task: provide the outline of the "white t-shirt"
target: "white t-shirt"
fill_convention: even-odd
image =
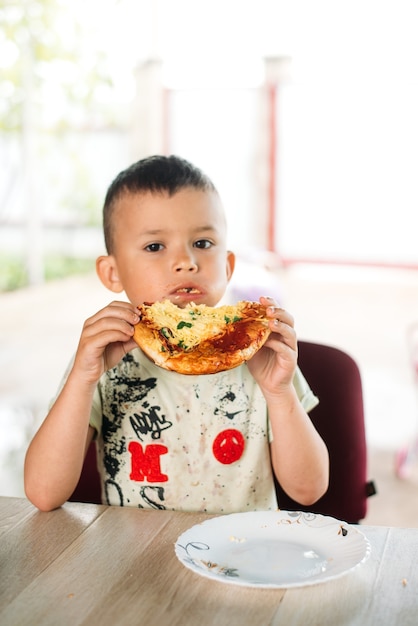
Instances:
[[[270,432],[265,399],[245,364],[229,371],[207,376],[188,376],[167,371],[156,366],[138,349],[134,349],[115,367],[101,377],[95,393],[90,422],[97,432],[98,464],[102,482],[102,502],[112,505],[216,513],[277,509],[277,504],[270,458]],[[318,402],[297,368],[294,384],[305,411],[311,410]]]

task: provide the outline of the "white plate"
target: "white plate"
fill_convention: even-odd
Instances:
[[[284,588],[306,586],[334,579],[345,574],[365,561],[370,553],[370,544],[366,537],[355,527],[330,517],[310,513],[281,511],[258,511],[225,515],[209,519],[192,527],[180,535],[175,545],[175,551],[178,558],[186,567],[203,576],[223,582],[245,586],[269,588]]]

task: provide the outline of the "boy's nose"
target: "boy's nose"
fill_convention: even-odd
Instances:
[[[193,259],[189,258],[184,258],[176,263],[175,266],[175,271],[178,272],[186,271],[187,272],[193,272],[197,271],[197,265]]]
[[[187,247],[178,250],[177,253],[174,257],[174,268],[176,272],[194,272],[198,269],[197,264],[194,257],[193,250]]]

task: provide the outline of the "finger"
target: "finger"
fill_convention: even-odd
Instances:
[[[260,299],[260,303],[267,307],[268,306],[278,306],[278,304],[275,299],[269,296],[261,296]]]
[[[139,318],[138,312],[130,303],[118,302],[112,302],[112,303],[100,310],[94,315],[86,320],[85,325],[86,328],[98,322],[99,320],[108,318],[124,320],[125,321],[132,325],[138,324]]]
[[[138,344],[132,339],[128,340],[130,341],[124,342],[123,346],[125,353],[125,354],[138,347]]]
[[[284,344],[295,350],[297,349],[297,338],[296,333],[293,327],[286,323],[276,318],[269,321],[269,326],[272,332],[269,338],[269,341],[279,341]]]
[[[82,335],[83,338],[88,339],[96,338],[97,342],[102,345],[105,343],[109,343],[117,341],[128,341],[134,335],[134,325],[124,319],[107,317],[96,320],[93,324],[91,324],[84,328]]]
[[[274,305],[271,305],[266,308],[267,317],[275,319],[288,325],[292,327],[294,326],[294,318],[289,312],[282,308]]]

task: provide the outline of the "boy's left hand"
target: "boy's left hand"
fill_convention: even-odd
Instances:
[[[297,339],[294,327],[293,317],[286,311],[278,306],[272,298],[261,297],[259,302],[267,307],[267,315],[270,319],[270,328],[272,333],[262,348],[248,362],[248,368],[264,393],[271,395],[279,394],[284,388],[288,388],[292,384],[297,362]]]

